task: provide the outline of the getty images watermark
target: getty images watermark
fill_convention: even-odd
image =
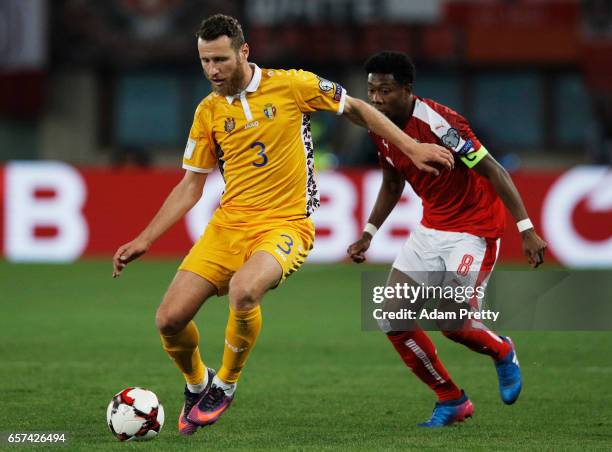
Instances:
[[[411,330],[416,322],[426,330],[449,330],[462,328],[467,320],[480,322],[495,330],[569,331],[574,330],[591,331],[612,330],[612,270],[573,270],[554,268],[550,269],[524,270],[497,269],[487,279],[477,273],[462,275],[452,272],[411,272],[406,280],[388,280],[389,271],[363,272],[362,277],[361,296],[362,330],[390,329],[396,331]]]
[[[479,320],[497,320],[500,312],[487,309],[479,309],[485,296],[485,288],[481,286],[435,286],[413,283],[402,283],[396,282],[395,284],[375,286],[372,289],[372,302],[381,306],[372,310],[373,319],[378,320],[462,320],[468,319]],[[449,303],[455,303],[462,306],[452,306],[432,307],[422,306],[429,300],[437,300]]]

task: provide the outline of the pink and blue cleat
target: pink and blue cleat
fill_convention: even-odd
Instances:
[[[447,426],[458,422],[462,422],[473,416],[474,410],[474,406],[463,390],[462,393],[462,397],[458,399],[444,402],[437,402],[434,408],[432,415],[429,420],[418,425],[421,427],[435,428]]]

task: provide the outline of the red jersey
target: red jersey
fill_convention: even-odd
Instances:
[[[423,204],[423,216],[421,223],[426,227],[439,230],[469,233],[480,237],[497,238],[501,236],[505,223],[505,207],[490,182],[456,158],[456,164],[453,170],[442,170],[439,176],[418,170],[409,158],[393,145],[370,131],[378,150],[379,159],[382,167],[393,168],[401,174],[421,199]],[[403,128],[404,132],[419,142],[441,144],[460,156],[465,156],[480,149],[482,145],[476,137],[463,117],[451,109],[428,99],[419,98],[415,96],[414,109],[411,117]]]

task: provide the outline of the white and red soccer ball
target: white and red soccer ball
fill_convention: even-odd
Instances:
[[[164,423],[164,410],[156,395],[151,391],[137,387],[129,387],[115,395],[111,401],[107,409],[107,423],[112,433],[121,441],[135,441],[152,439],[158,435]]]

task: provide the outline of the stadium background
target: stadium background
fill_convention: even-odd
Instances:
[[[413,56],[417,67],[416,94],[447,104],[464,115],[490,151],[513,175],[535,224],[549,244],[549,262],[571,269],[612,268],[612,1],[522,0],[509,1],[379,0],[117,0],[105,2],[77,0],[1,0],[0,5],[0,229],[1,393],[0,431],[53,429],[71,432],[79,448],[100,441],[104,450],[112,445],[102,421],[106,400],[125,385],[150,386],[167,402],[168,426],[157,447],[172,448],[177,407],[176,372],[165,360],[152,325],[153,312],[179,260],[202,229],[223,187],[217,174],[208,181],[204,200],[118,281],[110,281],[110,257],[118,245],[132,238],[147,222],[181,174],[180,161],[195,106],[210,90],[198,63],[193,35],[201,18],[219,11],[237,16],[243,24],[253,60],[263,67],[305,68],[344,85],[352,96],[365,97],[364,59],[382,49],[402,50]],[[523,401],[511,413],[496,404],[490,364],[438,339],[436,343],[449,368],[465,381],[476,381],[478,420],[460,433],[418,436],[406,430],[427,414],[430,395],[402,368],[376,334],[359,333],[359,268],[345,263],[345,248],[360,233],[379,186],[375,152],[364,131],[333,115],[317,114],[313,118],[322,206],[315,216],[319,238],[309,265],[268,298],[265,330],[245,377],[244,398],[208,436],[210,444],[240,448],[357,448],[441,446],[456,434],[469,446],[516,447],[608,446],[612,443],[610,397],[595,390],[612,372],[609,333],[517,333],[518,343],[528,344],[522,358],[529,384]],[[420,202],[407,187],[401,204],[375,239],[370,257],[373,262],[387,263],[420,217]],[[225,312],[223,303],[213,303],[200,318],[213,363],[218,362]],[[264,372],[272,372],[278,386],[296,394],[287,403],[292,415],[274,414]],[[502,242],[501,264],[523,264],[518,236],[511,221]],[[386,377],[381,399],[368,392],[376,378],[354,375],[354,368]],[[27,390],[40,384],[42,371],[55,390],[40,399]],[[46,414],[35,420],[18,412],[29,403]],[[364,399],[380,417],[373,424],[359,409]],[[504,418],[524,437],[504,439]],[[570,396],[562,380],[574,380],[581,393]],[[337,390],[322,387],[327,381],[344,385],[348,374],[352,384]],[[252,413],[262,407],[271,415],[257,424]],[[230,437],[232,421],[243,425],[242,436]],[[546,422],[545,405],[554,408],[553,422]]]

